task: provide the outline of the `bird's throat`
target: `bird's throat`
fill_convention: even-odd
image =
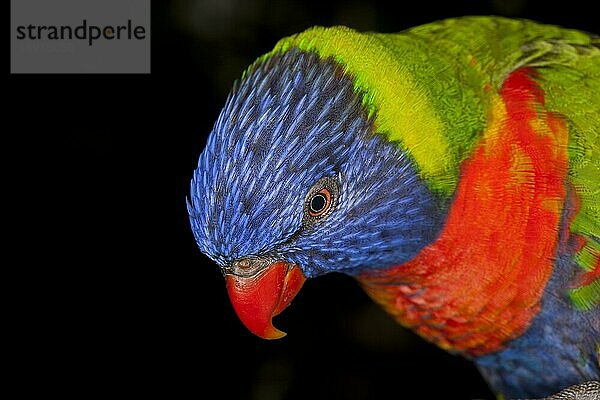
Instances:
[[[565,183],[568,170],[567,151],[568,132],[563,118],[543,110],[543,94],[531,77],[532,71],[521,69],[508,77],[493,104],[489,121],[480,145],[462,166],[459,184],[443,230],[437,240],[425,248],[410,262],[388,269],[365,272],[358,278],[367,293],[401,323],[442,348],[469,356],[477,356],[500,350],[506,342],[517,337],[525,331],[539,310],[541,298],[553,268],[553,259],[558,243],[561,214],[566,195]]]

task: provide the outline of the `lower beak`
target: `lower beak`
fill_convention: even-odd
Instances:
[[[253,276],[240,276],[232,274],[226,274],[226,286],[232,305],[243,324],[254,334],[265,339],[276,339],[287,335],[273,326],[272,318],[282,312],[291,302],[303,285],[305,278],[300,269],[297,265],[278,261],[269,265]]]

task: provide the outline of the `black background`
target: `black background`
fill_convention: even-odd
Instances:
[[[6,189],[7,198],[16,204],[5,211],[18,222],[8,243],[18,243],[18,257],[6,267],[17,276],[6,281],[10,287],[8,309],[16,318],[5,326],[17,335],[9,345],[18,355],[10,371],[22,379],[18,389],[24,394],[39,391],[82,399],[99,393],[112,396],[212,397],[215,390],[224,398],[255,399],[360,399],[384,397],[413,398],[413,392],[424,398],[493,398],[473,366],[459,357],[449,355],[396,325],[367,298],[352,279],[336,274],[307,282],[301,294],[275,324],[289,334],[283,340],[267,342],[254,337],[240,324],[232,310],[218,269],[198,251],[189,228],[185,202],[191,176],[203,145],[233,80],[258,56],[270,50],[278,39],[313,25],[345,24],[360,30],[397,31],[441,18],[471,14],[496,14],[521,17],[597,32],[597,14],[587,9],[587,1],[572,1],[555,4],[518,0],[504,1],[400,2],[394,7],[358,1],[153,1],[152,20],[152,75],[9,75],[6,135],[20,140],[18,158],[5,171],[19,183]]]

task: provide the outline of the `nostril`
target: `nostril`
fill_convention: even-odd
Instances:
[[[230,273],[239,276],[250,276],[255,275],[270,265],[275,261],[269,258],[251,257],[247,257],[239,259],[233,261],[227,269],[226,273]]]
[[[252,265],[251,261],[248,259],[241,259],[243,260],[235,261],[234,264],[234,268],[242,270],[247,270],[251,269]]]
[[[242,259],[234,260],[231,264],[230,270],[232,274],[239,276],[249,276],[253,275],[257,272],[260,266],[260,260],[249,258],[244,258]]]

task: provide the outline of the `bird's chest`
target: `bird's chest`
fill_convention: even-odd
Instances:
[[[401,323],[443,348],[470,356],[478,356],[498,350],[505,342],[522,334],[539,311],[542,294],[553,270],[553,260],[558,246],[561,216],[566,197],[565,185],[568,168],[566,149],[568,134],[565,123],[560,117],[540,110],[538,94],[530,78],[524,73],[510,76],[495,103],[480,145],[462,166],[460,180],[445,225],[437,239],[407,263],[391,268],[363,274],[359,279],[369,295]]]

